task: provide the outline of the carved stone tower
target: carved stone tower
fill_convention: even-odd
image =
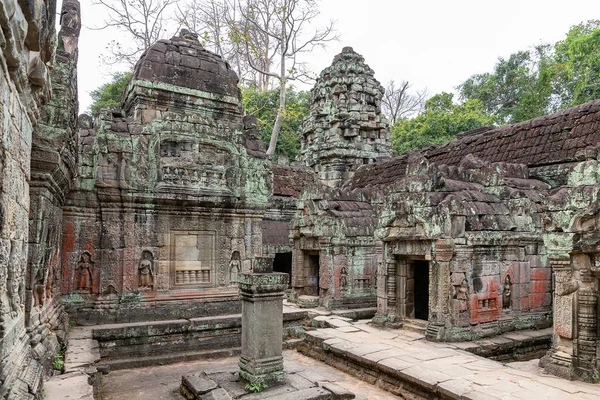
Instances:
[[[377,161],[391,156],[391,147],[388,130],[388,121],[381,112],[381,99],[385,90],[374,77],[374,72],[364,61],[363,57],[355,52],[351,47],[346,47],[334,59],[331,66],[323,70],[311,91],[310,112],[301,129],[301,147],[300,160],[317,172],[321,181],[331,187],[338,187],[351,177],[359,166]]]

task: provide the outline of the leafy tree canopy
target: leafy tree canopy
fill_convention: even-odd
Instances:
[[[394,151],[401,154],[411,150],[417,150],[428,145],[439,145],[455,139],[457,133],[492,124],[494,119],[485,112],[482,102],[478,100],[468,100],[460,104],[454,104],[453,99],[453,94],[444,92],[431,97],[425,104],[423,113],[412,119],[398,120],[391,128],[391,135]]]
[[[549,73],[553,81],[554,93],[560,100],[561,108],[571,107],[589,101],[600,98],[600,20],[591,20],[572,27],[567,34],[565,39],[556,43],[554,47],[555,52],[553,62],[549,67]]]
[[[499,58],[493,72],[473,75],[458,87],[461,99],[466,100],[476,99],[482,102],[485,112],[495,117],[495,122],[500,124],[513,123],[537,117],[545,114],[548,106],[550,91],[546,81],[539,78],[540,65],[545,65],[546,47],[541,46],[534,51],[521,51],[513,54],[507,59]]]
[[[284,120],[278,140],[275,154],[287,156],[290,160],[294,160],[299,150],[299,140],[298,133],[303,119],[308,115],[309,107],[309,93],[305,91],[297,91],[291,87],[286,88],[286,105],[284,115]],[[262,91],[252,88],[242,88],[242,99],[244,108],[246,114],[251,114],[257,117],[258,127],[262,140],[268,143],[270,139],[279,108],[279,90],[270,90]]]
[[[91,115],[96,115],[101,108],[119,108],[122,95],[128,84],[131,78],[132,74],[131,72],[121,72],[113,74],[111,81],[102,85],[90,93],[93,101],[90,107]]]
[[[485,111],[494,117],[496,123],[503,124],[520,122],[600,98],[600,20],[591,20],[572,27],[567,34],[565,39],[552,45],[539,45],[531,50],[514,53],[507,59],[499,58],[493,72],[473,75],[457,87],[462,101],[476,99],[482,102]]]

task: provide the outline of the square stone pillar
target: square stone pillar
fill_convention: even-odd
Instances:
[[[242,379],[252,384],[271,384],[283,381],[282,339],[283,335],[283,303],[284,291],[288,286],[289,274],[266,272],[241,273],[238,278],[238,282],[242,304],[242,346],[239,364],[240,368],[239,374]]]

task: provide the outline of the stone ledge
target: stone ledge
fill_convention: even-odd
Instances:
[[[389,331],[377,331],[371,327],[352,333],[344,332],[344,328],[330,328],[307,332],[305,341],[300,344],[299,351],[369,383],[377,386],[403,398],[418,400],[437,398],[461,400],[475,399],[528,398],[541,397],[560,400],[590,398],[598,398],[600,391],[598,385],[575,384],[502,364],[464,351],[459,343],[449,343],[429,342],[416,338],[400,330],[391,337]],[[523,331],[511,334],[527,346],[532,339],[545,341],[548,331],[530,332]],[[512,340],[505,337],[499,337],[493,340],[487,340],[478,346],[495,346],[504,345]]]
[[[94,400],[93,386],[89,384],[89,375],[83,372],[74,372],[52,377],[44,385],[45,395],[43,400],[64,400],[66,397],[67,392],[69,400]]]
[[[97,377],[99,373],[95,365],[100,359],[100,355],[97,341],[92,339],[92,329],[81,327],[72,329],[68,335],[68,346],[65,355],[64,373],[60,375],[54,376],[44,383],[45,395],[44,400],[60,400],[65,399],[65,393],[69,393],[69,399],[80,400],[94,400],[95,385],[99,383]]]

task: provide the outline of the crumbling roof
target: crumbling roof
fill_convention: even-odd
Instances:
[[[576,161],[576,154],[587,147],[595,145],[600,142],[600,100],[596,100],[559,112],[524,122],[486,131],[480,134],[459,136],[458,140],[425,151],[425,155],[430,161],[439,164],[458,165],[465,155],[471,154],[482,160],[490,162],[504,162],[524,164],[530,167]]]
[[[376,215],[370,203],[358,201],[327,201],[328,208],[326,212],[330,215],[343,221],[345,228],[344,234],[349,237],[352,236],[368,236],[373,234],[376,224]]]
[[[466,155],[471,155],[480,160],[492,163],[499,162],[515,164],[522,164],[533,167],[577,161],[577,154],[600,143],[600,100],[595,100],[563,111],[520,123],[494,129],[487,127],[459,134],[457,140],[443,145],[429,148],[422,153],[429,161],[439,165],[459,165]],[[354,176],[346,185],[354,189],[390,185],[405,176],[408,155],[402,155],[389,160],[364,166],[357,170]]]
[[[307,185],[315,183],[315,176],[312,170],[304,167],[294,167],[279,165],[272,165],[273,179],[273,196],[299,197],[301,193]]]
[[[363,166],[356,171],[352,179],[349,181],[348,186],[350,186],[354,189],[359,188],[365,188],[369,186],[391,185],[399,178],[405,175],[408,157],[403,155],[389,160],[368,165]]]

